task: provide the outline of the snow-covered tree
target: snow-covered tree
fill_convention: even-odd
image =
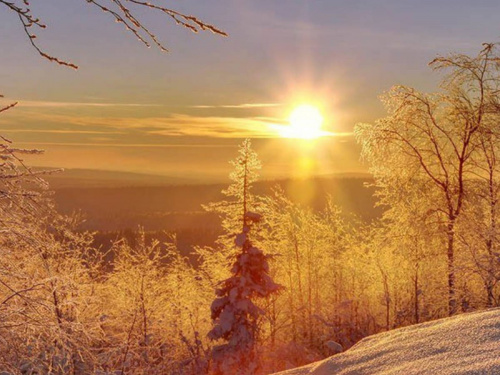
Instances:
[[[18,236],[22,233],[16,230],[13,238],[6,231],[0,238],[2,249],[2,257],[0,263],[0,319],[2,323],[0,330],[0,360],[2,368],[20,369],[26,373],[81,374],[94,371],[98,366],[97,359],[91,349],[93,344],[100,339],[99,322],[91,307],[94,302],[93,292],[99,257],[91,248],[92,236],[87,233],[79,233],[75,231],[73,220],[67,218],[38,216],[36,223],[30,223],[29,218],[25,218],[24,225],[29,228],[29,235]]]
[[[254,374],[258,367],[258,359],[255,352],[258,330],[258,320],[265,312],[254,303],[254,299],[267,297],[279,290],[280,286],[273,281],[269,274],[268,256],[264,254],[262,250],[253,246],[250,237],[251,227],[261,220],[261,215],[248,211],[244,216],[245,220],[242,232],[236,236],[235,243],[240,250],[233,265],[231,272],[232,276],[222,282],[216,292],[217,297],[212,304],[212,318],[215,324],[209,335],[212,340],[227,339],[227,343],[215,347],[213,351],[214,365],[217,371],[223,374],[237,373],[242,374]]]
[[[258,210],[258,202],[257,198],[252,192],[254,182],[258,180],[261,163],[256,152],[252,147],[251,139],[245,139],[239,147],[237,158],[229,162],[234,168],[229,177],[232,182],[222,193],[226,198],[225,200],[207,204],[204,208],[209,212],[214,212],[221,218],[223,231],[226,234],[218,239],[218,243],[226,247],[231,247],[235,234],[241,231],[245,213],[249,211],[254,211]]]
[[[253,245],[251,238],[251,230],[256,228],[262,218],[260,214],[250,211],[252,202],[250,192],[251,184],[256,178],[256,168],[260,165],[255,153],[251,148],[250,140],[245,140],[239,150],[240,155],[232,164],[236,167],[231,176],[233,182],[228,189],[224,191],[226,196],[236,198],[234,202],[225,202],[214,206],[226,215],[224,225],[226,230],[231,230],[238,224],[241,229],[240,233],[233,237],[238,253],[231,269],[231,276],[220,283],[216,291],[217,298],[213,302],[211,307],[214,326],[209,333],[209,338],[213,340],[225,340],[226,343],[214,347],[212,354],[215,372],[221,374],[253,374],[257,371],[259,364],[256,352],[259,324],[259,318],[266,313],[254,303],[257,298],[265,298],[277,292],[281,287],[272,280],[269,274],[268,256],[260,249]],[[232,218],[236,223],[228,222]]]
[[[283,292],[269,302],[271,314],[267,314],[263,332],[267,334],[266,347],[269,354],[266,365],[272,372],[283,368],[300,366],[309,362],[317,360],[330,353],[326,346],[329,341],[341,343],[345,348],[350,347],[358,339],[366,334],[365,317],[370,313],[366,293],[369,275],[374,272],[365,265],[364,249],[359,246],[360,240],[351,224],[355,223],[360,227],[355,218],[345,214],[329,200],[324,210],[319,212],[295,203],[287,197],[284,190],[276,186],[272,195],[264,196],[266,225],[263,246],[266,250],[276,255],[271,262],[273,280],[284,286]]]
[[[94,357],[89,349],[95,333],[96,322],[86,314],[92,290],[90,274],[94,268],[93,255],[90,250],[91,236],[87,233],[76,233],[73,219],[57,215],[45,193],[48,186],[40,176],[46,172],[34,171],[26,165],[23,159],[26,154],[38,154],[42,151],[17,149],[10,140],[0,137],[0,245],[1,249],[0,270],[0,368],[33,373],[78,373],[84,369],[91,372],[94,367]],[[15,106],[11,105],[0,109],[4,111]]]
[[[174,235],[165,244],[149,238],[143,229],[139,229],[137,236],[129,241],[122,239],[115,243],[112,249],[115,254],[112,271],[103,276],[107,279],[96,288],[99,299],[97,313],[100,317],[105,339],[98,347],[102,367],[108,371],[131,374],[160,373],[191,375],[207,373],[209,358],[208,340],[203,337],[210,328],[209,306],[213,293],[200,277],[197,272],[179,252]]]
[[[219,282],[229,276],[229,270],[237,251],[234,245],[234,238],[241,230],[244,221],[243,217],[247,211],[255,212],[259,210],[258,198],[252,193],[253,183],[258,180],[261,163],[251,145],[251,140],[245,139],[239,147],[237,158],[228,162],[234,167],[229,176],[232,183],[221,193],[227,198],[221,201],[208,203],[202,207],[208,212],[215,213],[220,219],[223,232],[216,241],[215,247],[197,248],[197,253],[202,261],[201,270],[214,286]],[[254,233],[253,240],[256,243],[258,233]]]
[[[390,115],[373,123],[357,125],[356,134],[363,148],[362,153],[369,163],[380,191],[381,203],[393,209],[404,204],[407,199],[418,199],[418,204],[425,215],[432,215],[443,244],[442,253],[445,257],[447,265],[448,312],[450,316],[458,311],[457,294],[457,229],[467,206],[471,183],[478,173],[483,173],[473,161],[474,155],[481,151],[481,136],[493,117],[497,125],[500,79],[498,64],[499,58],[494,44],[486,44],[479,54],[473,57],[459,54],[437,58],[430,63],[435,70],[446,70],[448,73],[442,83],[443,92],[431,94],[423,93],[409,87],[396,86],[382,97]],[[425,195],[414,195],[415,188],[425,190]]]

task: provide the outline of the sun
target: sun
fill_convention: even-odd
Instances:
[[[287,138],[314,139],[323,135],[324,133],[321,129],[324,119],[318,108],[308,104],[304,104],[296,107],[291,113],[289,119],[290,125],[284,128],[281,135]]]

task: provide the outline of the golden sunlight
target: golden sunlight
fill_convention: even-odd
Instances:
[[[324,119],[318,108],[308,104],[304,104],[295,108],[290,115],[289,119],[290,125],[281,129],[280,134],[284,137],[289,138],[314,139],[323,136],[326,132],[322,131],[321,129]]]

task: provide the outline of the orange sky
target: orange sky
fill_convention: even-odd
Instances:
[[[48,0],[32,4],[33,11],[50,26],[38,34],[40,43],[50,52],[78,63],[80,70],[74,71],[40,59],[26,41],[17,19],[0,7],[0,92],[6,96],[4,103],[19,101],[18,107],[0,116],[0,132],[21,146],[43,148],[47,154],[29,162],[36,165],[115,170],[178,176],[198,176],[202,179],[220,179],[227,175],[230,167],[227,161],[235,156],[235,149],[244,137],[256,138],[254,145],[263,160],[265,177],[296,175],[311,173],[357,172],[364,169],[359,162],[359,149],[351,134],[355,123],[372,121],[385,113],[376,96],[394,84],[406,84],[425,90],[434,90],[438,77],[425,66],[436,55],[454,51],[476,54],[482,42],[496,41],[499,34],[496,17],[500,12],[500,2],[491,0],[381,1],[297,0],[262,2],[223,0],[203,2],[188,0],[176,5],[184,12],[193,13],[229,32],[228,39],[206,34],[194,35],[164,22],[163,18],[140,13],[172,51],[167,54],[144,48],[107,17],[83,1]],[[281,139],[269,124],[285,124],[294,105],[307,102],[319,106],[325,119],[324,128],[336,136],[313,141]]]

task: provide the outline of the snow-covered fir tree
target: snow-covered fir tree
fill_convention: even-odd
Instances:
[[[212,354],[215,372],[219,374],[254,374],[258,369],[258,360],[255,350],[258,331],[258,320],[265,312],[254,303],[255,298],[265,298],[278,291],[281,287],[273,281],[269,274],[268,256],[260,249],[254,246],[250,238],[250,232],[261,220],[261,214],[249,211],[251,182],[255,181],[257,175],[256,170],[260,165],[255,152],[251,148],[251,142],[247,139],[242,144],[239,151],[239,156],[232,164],[236,167],[230,178],[235,182],[224,192],[228,196],[237,197],[230,210],[231,205],[226,202],[218,208],[227,207],[226,212],[236,212],[240,209],[239,222],[241,226],[241,232],[235,236],[234,240],[237,250],[236,258],[231,269],[231,276],[220,283],[219,287],[216,291],[217,298],[213,301],[211,308],[214,327],[209,333],[209,338],[213,340],[226,340],[224,344],[214,347]],[[226,222],[226,229],[231,227],[230,223]]]
[[[238,152],[238,157],[229,162],[234,168],[229,177],[232,182],[222,193],[226,198],[225,200],[210,203],[204,206],[205,210],[215,213],[221,218],[224,234],[218,238],[217,243],[221,251],[233,249],[234,234],[240,231],[242,226],[244,214],[248,211],[258,211],[258,203],[256,197],[252,193],[253,183],[258,180],[261,163],[255,151],[252,147],[250,139],[245,139],[240,146]]]

